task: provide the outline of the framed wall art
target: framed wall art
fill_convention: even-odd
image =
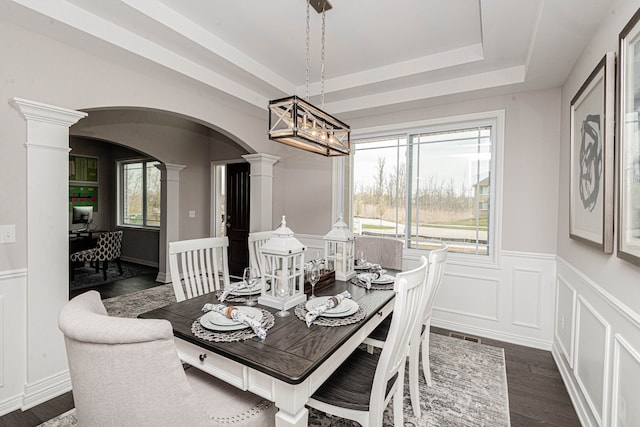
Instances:
[[[619,89],[618,124],[619,138],[618,151],[619,155],[618,188],[618,257],[640,265],[640,123],[639,119],[640,105],[640,8],[621,32],[619,38]]]
[[[609,52],[602,59],[580,88],[572,100],[570,106],[571,163],[570,172],[570,237],[598,248],[606,253],[613,253],[614,179],[614,169],[615,97],[615,52]]]

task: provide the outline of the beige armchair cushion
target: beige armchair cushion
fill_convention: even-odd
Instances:
[[[255,426],[274,425],[274,405],[254,395],[240,390],[190,367],[187,376],[177,355],[171,325],[165,320],[108,317],[97,292],[91,290],[71,300],[63,307],[59,319],[59,328],[64,333],[78,424],[84,426],[187,426],[240,425]]]

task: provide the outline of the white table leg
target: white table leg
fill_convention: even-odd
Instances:
[[[281,409],[277,412],[275,417],[276,427],[308,427],[308,410],[304,407],[296,414],[292,414],[288,413]]]
[[[305,405],[309,398],[310,394],[309,379],[300,384],[288,384],[281,381],[275,380],[273,384],[274,402],[278,410],[275,417],[276,427],[308,427],[308,410]]]

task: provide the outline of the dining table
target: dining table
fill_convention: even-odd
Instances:
[[[364,313],[364,318],[358,322],[337,326],[322,326],[316,323],[309,326],[294,314],[294,308],[290,308],[291,315],[287,317],[274,317],[273,326],[268,329],[266,338],[262,340],[257,337],[233,342],[218,342],[200,338],[193,333],[192,326],[203,313],[203,306],[208,303],[219,303],[214,293],[206,294],[162,307],[142,314],[138,317],[149,319],[166,319],[171,323],[179,356],[183,362],[202,370],[243,390],[248,391],[274,402],[278,410],[276,414],[276,426],[291,426],[302,427],[308,425],[308,410],[305,405],[309,398],[347,358],[393,309],[395,295],[391,286],[386,290],[368,290],[349,281],[337,281],[315,292],[317,296],[334,296],[346,290]],[[274,314],[278,309],[257,305],[261,309]]]

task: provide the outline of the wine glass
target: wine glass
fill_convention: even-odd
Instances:
[[[246,267],[243,272],[243,280],[246,284],[248,291],[247,297],[245,299],[245,305],[250,306],[254,306],[258,303],[253,299],[253,288],[257,282],[258,278],[258,273],[256,267]]]
[[[309,295],[309,299],[311,299],[315,298],[314,289],[315,285],[319,282],[320,276],[319,266],[314,263],[313,263],[310,268],[308,275],[309,282],[311,286],[312,292],[310,296]]]
[[[357,263],[360,266],[364,266],[366,263],[366,261],[363,250],[359,251]]]
[[[285,304],[286,298],[290,292],[289,278],[283,279],[282,277],[278,277],[275,281],[276,281],[276,294],[282,298],[282,309],[274,314],[279,317],[286,317],[291,314],[285,309]]]

